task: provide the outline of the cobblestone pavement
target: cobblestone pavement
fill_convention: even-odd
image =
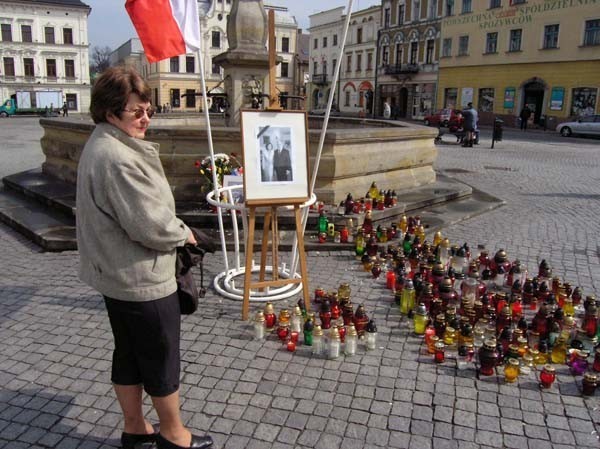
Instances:
[[[185,421],[196,433],[210,432],[219,448],[416,448],[599,448],[600,400],[581,397],[580,381],[558,366],[558,380],[550,390],[541,392],[533,375],[521,377],[516,384],[505,384],[500,375],[478,380],[473,370],[457,371],[453,359],[437,366],[423,350],[421,340],[409,332],[382,281],[371,280],[349,253],[309,253],[308,258],[311,292],[317,285],[331,291],[344,281],[351,283],[353,304],[364,303],[368,313],[376,319],[379,330],[378,349],[367,352],[361,345],[357,355],[330,361],[311,356],[305,346],[290,354],[272,336],[264,341],[253,341],[251,327],[239,320],[241,304],[220,298],[211,288],[203,302],[202,312],[183,319],[182,408]],[[0,448],[115,448],[121,431],[120,413],[110,384],[111,334],[100,296],[77,280],[77,252],[44,253],[17,233],[0,224]],[[600,230],[599,140],[562,139],[548,135],[531,138],[513,132],[492,151],[484,136],[481,146],[472,149],[441,143],[437,169],[506,200],[506,206],[443,230],[452,241],[484,245],[492,251],[505,247],[511,259],[519,258],[532,270],[541,258],[549,259],[556,274],[591,293],[599,289],[600,267],[597,238]],[[207,274],[211,277],[224,269],[220,254],[207,259]],[[149,418],[157,420],[147,403]]]

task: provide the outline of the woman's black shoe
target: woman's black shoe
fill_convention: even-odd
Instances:
[[[211,437],[207,435],[201,436],[192,435],[191,445],[188,448],[177,445],[171,442],[158,433],[156,436],[156,441],[157,449],[210,449],[213,445],[213,441]]]
[[[122,449],[136,449],[136,445],[143,443],[152,443],[156,441],[156,437],[159,433],[147,434],[134,434],[123,432],[121,436],[121,443]]]

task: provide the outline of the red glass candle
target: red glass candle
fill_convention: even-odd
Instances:
[[[436,342],[434,346],[435,348],[434,359],[436,363],[443,363],[445,359],[445,346],[443,342],[439,341],[437,342]]]
[[[319,232],[318,241],[320,243],[325,243],[327,239],[327,233],[323,232],[321,232],[320,234]]]
[[[555,370],[552,366],[548,365],[545,365],[540,375],[540,385],[541,387],[546,389],[550,388],[555,380],[556,376],[555,374]]]
[[[582,394],[589,396],[594,395],[595,391],[597,387],[598,378],[596,374],[589,372],[584,375],[582,382]]]
[[[495,344],[495,340],[486,340],[483,345],[479,350],[480,374],[483,375],[489,376],[494,374],[498,359],[498,354],[496,350]]]
[[[348,243],[349,232],[347,228],[345,226],[341,228],[340,235],[341,243]]]
[[[290,334],[290,341],[296,344],[298,343],[298,341],[299,333],[296,331],[292,331]]]
[[[265,325],[266,329],[271,330],[275,327],[276,321],[276,315],[272,303],[268,302],[265,306],[263,313],[264,313],[265,321]]]
[[[600,372],[600,348],[596,348],[595,353],[595,355],[593,365],[593,370],[597,372]]]
[[[595,336],[597,332],[597,327],[596,306],[590,306],[586,311],[583,322],[582,327],[585,331],[587,336],[591,338]]]
[[[321,299],[326,296],[326,294],[325,290],[321,288],[317,288],[315,291],[315,297],[314,299],[315,303],[319,303],[323,300]]]
[[[346,332],[346,328],[342,325],[340,325],[336,328],[338,328],[338,332],[340,337],[340,340],[343,344],[345,341]]]
[[[287,343],[287,350],[291,352],[294,352],[296,348],[296,342],[292,341],[294,340],[289,340]]]
[[[386,272],[386,288],[391,290],[395,289],[396,281],[396,275],[394,271],[390,270]]]
[[[282,341],[286,341],[289,335],[290,330],[288,326],[280,326],[279,328],[278,326],[277,332],[278,338]]]

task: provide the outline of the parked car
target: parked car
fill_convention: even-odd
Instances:
[[[575,134],[586,135],[595,135],[600,136],[600,115],[591,115],[582,117],[575,121],[561,123],[556,127],[556,131],[560,133],[563,137],[568,137]]]
[[[424,118],[424,122],[425,126],[440,126],[444,127],[455,126],[459,123],[459,116],[458,114],[462,111],[455,109],[447,108],[439,111],[433,114],[429,115]]]

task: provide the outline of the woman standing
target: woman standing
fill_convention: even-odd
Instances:
[[[212,448],[211,436],[194,436],[184,427],[179,414],[180,338],[180,313],[175,276],[175,247],[196,242],[190,230],[175,214],[174,199],[159,158],[159,145],[143,140],[154,111],[150,104],[150,89],[137,72],[130,68],[114,67],[105,71],[96,81],[92,90],[90,112],[96,127],[86,145],[79,162],[77,186],[77,238],[80,257],[79,278],[103,294],[114,338],[114,347],[111,380],[124,417],[124,429],[121,439],[123,449],[133,449],[137,443],[156,441],[157,449]],[[160,433],[156,433],[151,424],[144,419],[142,408],[142,391],[150,396],[160,422]]]

